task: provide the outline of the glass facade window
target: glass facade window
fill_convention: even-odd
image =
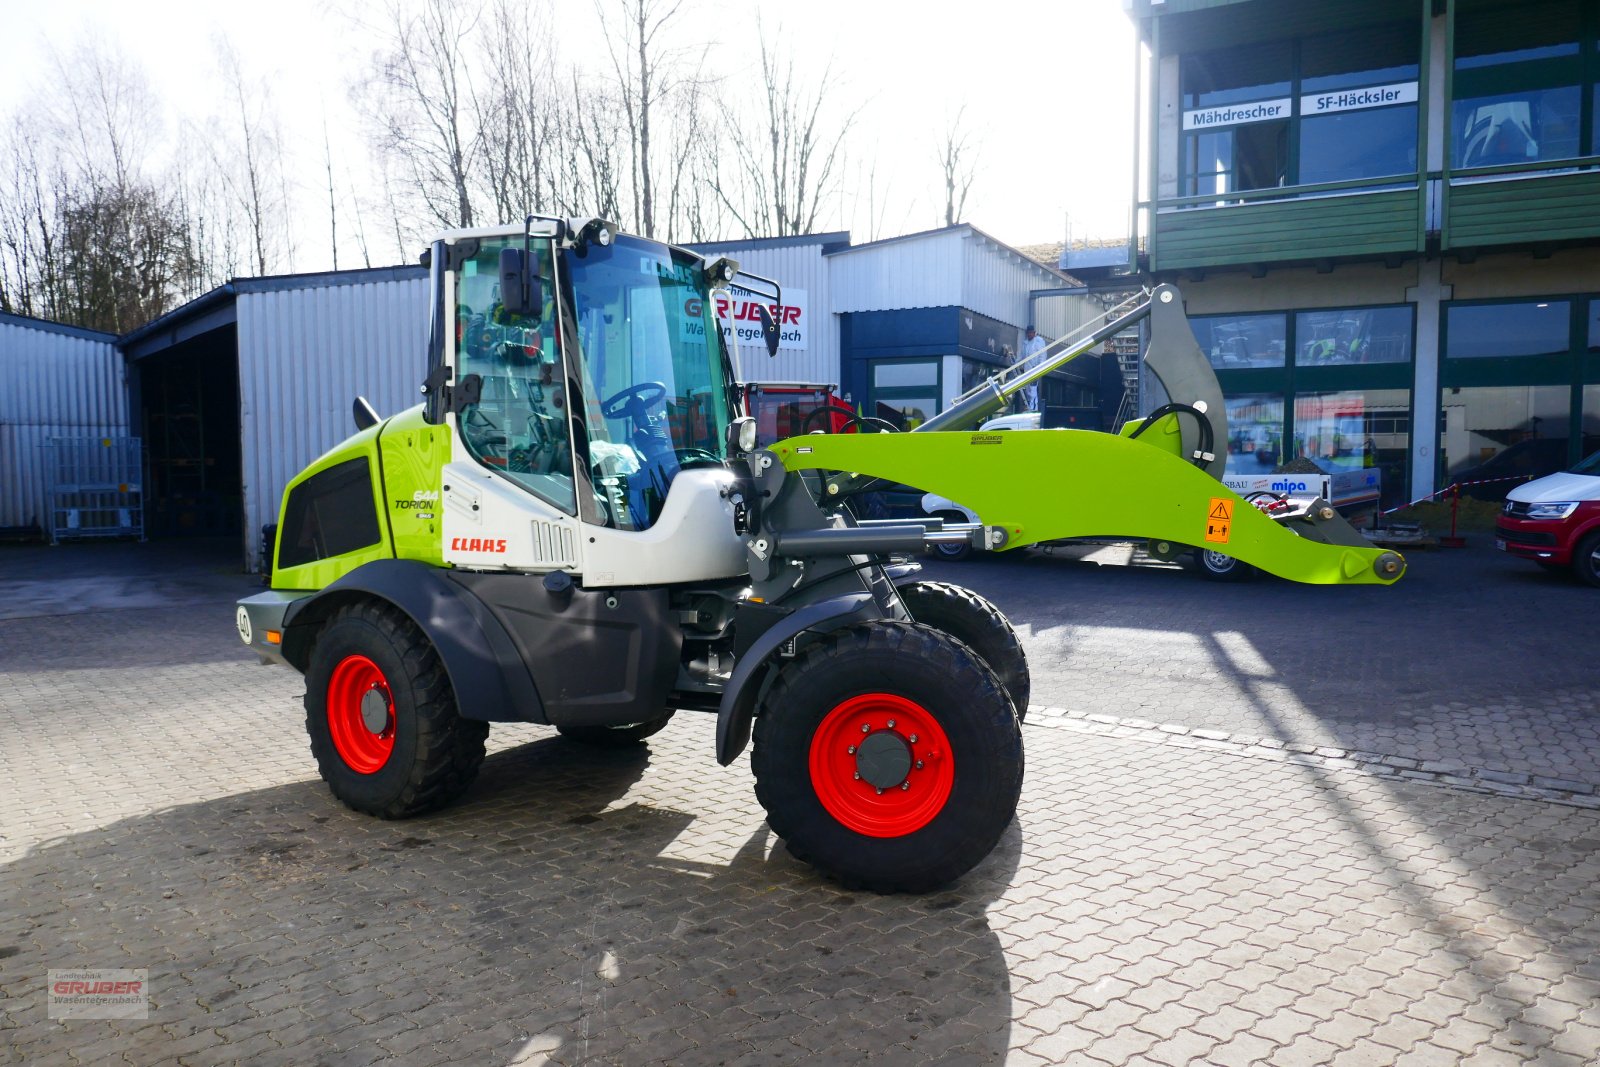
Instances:
[[[1570,304],[1563,300],[1449,306],[1446,319],[1446,357],[1451,358],[1487,358],[1561,355],[1568,352],[1570,343]]]
[[[1278,43],[1184,55],[1180,73],[1183,105],[1182,194],[1188,196],[1210,196],[1250,190],[1416,175],[1418,166],[1419,27],[1408,21]]]
[[[1453,166],[1460,168],[1485,167],[1578,157],[1593,151],[1594,136],[1582,123],[1582,101],[1594,88],[1585,86],[1584,58],[1580,44],[1582,14],[1577,0],[1531,0],[1520,4],[1459,11],[1456,22],[1454,96],[1452,119]]]
[[[1381,505],[1386,507],[1404,503],[1410,447],[1410,389],[1390,389],[1298,394],[1294,402],[1293,456],[1310,461],[1329,474],[1376,469],[1380,475]]]
[[[1581,392],[1581,412],[1580,416],[1581,432],[1580,455],[1586,458],[1600,451],[1600,385],[1583,385]]]
[[[1287,317],[1283,314],[1223,315],[1190,317],[1190,323],[1202,351],[1207,354],[1213,366],[1220,370],[1284,367],[1287,348],[1286,323]]]
[[[881,362],[874,365],[873,372],[873,385],[879,388],[896,388],[938,385],[939,367],[937,361],[925,361],[901,362]]]
[[[1225,394],[1225,404],[1229,430],[1228,455],[1225,473],[1230,476],[1253,477],[1271,473],[1281,463],[1284,428],[1284,399],[1282,394]]]
[[[1473,496],[1498,499],[1523,479],[1543,476],[1564,469],[1568,464],[1571,386],[1562,385],[1445,388],[1442,392],[1440,459],[1445,484],[1457,481],[1491,481],[1483,488],[1474,487]]]
[[[1311,366],[1386,363],[1408,363],[1412,360],[1413,309],[1409,307],[1377,307],[1302,312],[1295,315],[1296,367]]]

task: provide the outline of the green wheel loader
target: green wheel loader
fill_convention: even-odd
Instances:
[[[420,406],[383,418],[357,398],[355,434],[307,467],[285,490],[267,591],[239,602],[238,632],[252,649],[303,672],[310,748],[332,793],[353,809],[397,819],[445,806],[473,781],[491,722],[547,723],[581,744],[636,745],[681,711],[716,715],[716,759],[728,765],[750,744],[757,797],[792,852],[847,885],[885,892],[930,890],[958,878],[987,856],[1012,818],[1021,786],[1029,677],[1025,655],[1005,615],[973,591],[924,579],[903,556],[951,542],[993,552],[1072,535],[1134,535],[1172,553],[1203,545],[1280,575],[1309,582],[1389,584],[1403,572],[1401,558],[1369,547],[1321,501],[1246,502],[1221,486],[1216,451],[1227,438],[1220,392],[1170,286],[1143,295],[1096,330],[1006,370],[912,433],[874,432],[872,421],[755,448],[754,421],[738,416],[732,321],[777,347],[768,301],[782,303],[776,283],[739,272],[735,262],[620,233],[603,220],[531,216],[520,226],[447,233],[430,245],[431,325]],[[970,432],[1029,383],[1145,315],[1151,322],[1148,364],[1174,401],[1118,435],[1066,430],[997,435]],[[858,520],[850,501],[888,479],[965,501],[982,522]]]

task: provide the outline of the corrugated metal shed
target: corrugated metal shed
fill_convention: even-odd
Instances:
[[[44,524],[45,496],[42,445],[52,436],[120,436],[129,432],[123,361],[115,346],[115,336],[0,312],[0,528]]]
[[[843,249],[828,255],[833,268],[834,312],[845,313],[934,307],[961,307],[1021,329],[1029,320],[1031,294],[1038,290],[1072,284],[1067,277],[1042,265],[968,223]]]
[[[740,346],[740,377],[745,381],[772,382],[798,382],[839,385],[839,331],[832,304],[830,268],[826,252],[849,245],[848,231],[779,238],[699,244],[690,247],[704,255],[725,255],[737,260],[744,270],[776,280],[784,290],[805,292],[806,346],[802,349],[781,346],[775,356],[769,357],[760,346]]]
[[[246,548],[251,568],[258,566],[260,526],[276,521],[279,504],[288,481],[310,462],[354,432],[350,407],[355,396],[364,395],[384,417],[416,404],[425,372],[428,317],[427,275],[416,267],[389,271],[355,272],[318,279],[264,279],[238,282],[237,319]]]
[[[965,225],[859,245],[833,253],[828,258],[832,269],[833,311],[840,314],[889,310],[963,306],[963,242],[970,227]]]

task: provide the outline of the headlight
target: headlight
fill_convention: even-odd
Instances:
[[[1578,508],[1578,502],[1540,502],[1529,504],[1524,517],[1533,520],[1563,520],[1567,518]]]

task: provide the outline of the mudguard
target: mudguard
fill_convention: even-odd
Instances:
[[[462,717],[479,720],[547,723],[545,709],[534,681],[506,631],[481,600],[432,566],[412,560],[386,559],[365,563],[313,595],[294,602],[284,617],[283,653],[288,662],[303,673],[309,660],[312,640],[319,624],[341,605],[362,595],[387,601],[406,614],[429,637],[446,668]]]
[[[775,623],[758,638],[738,661],[721,698],[718,715],[717,758],[721,765],[727,766],[743,751],[750,739],[756,703],[762,688],[759,682],[771,657],[782,645],[803,632],[827,632],[860,621],[881,617],[881,610],[871,594],[864,591],[826,599],[803,607]]]

